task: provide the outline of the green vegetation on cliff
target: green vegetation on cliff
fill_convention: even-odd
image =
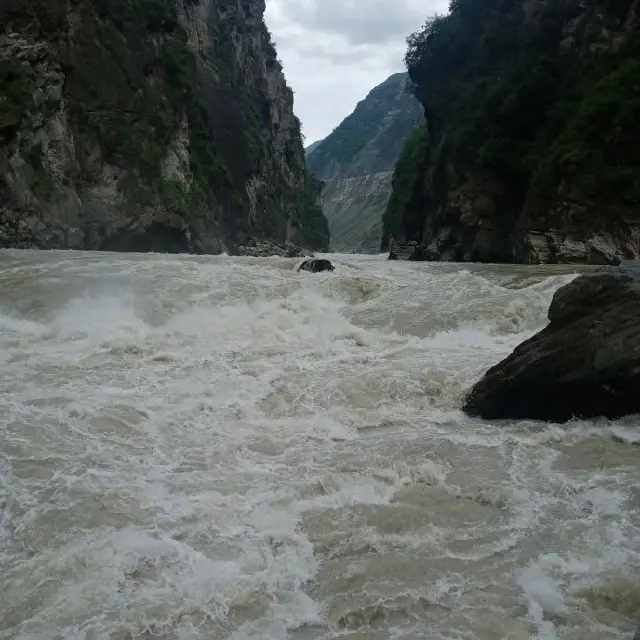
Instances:
[[[605,205],[616,203],[636,208],[640,203],[640,85],[640,59],[634,57],[620,61],[620,65],[605,74],[595,74],[587,79],[588,87],[572,106],[571,113],[567,114],[559,131],[548,139],[544,149],[537,147],[535,151],[535,172],[533,176],[533,187],[542,192],[561,181],[569,181],[588,197]]]
[[[575,0],[451,0],[449,15],[431,17],[422,29],[408,37],[407,68],[424,107],[431,140],[422,151],[396,169],[393,220],[403,219],[405,238],[434,244],[445,225],[470,238],[451,246],[458,259],[482,259],[486,246],[480,252],[477,230],[484,224],[496,248],[494,259],[528,261],[528,251],[521,241],[526,228],[580,238],[606,232],[622,240],[631,220],[637,221],[640,204],[640,16],[632,0],[595,0],[586,3]],[[482,197],[486,206],[470,205],[478,214],[470,235],[468,219],[461,221],[461,194],[472,203]],[[416,202],[420,202],[421,216],[414,216]],[[410,197],[406,191],[406,184],[414,184]]]
[[[420,193],[420,187],[423,177],[427,155],[429,136],[427,126],[423,124],[416,128],[413,135],[406,143],[397,161],[392,180],[392,192],[383,216],[383,239],[404,240],[405,219],[412,210],[421,214],[421,202],[415,200],[416,195]],[[388,249],[388,241],[383,241],[382,250]]]

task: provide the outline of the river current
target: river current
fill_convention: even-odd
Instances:
[[[94,253],[0,251],[0,639],[30,639],[266,639],[599,640],[631,638],[640,618],[640,419],[550,424],[529,421],[492,423],[466,417],[459,409],[464,393],[485,371],[545,324],[552,293],[577,275],[573,267],[528,267],[389,262],[382,256],[333,255],[335,273],[296,273],[296,260]]]

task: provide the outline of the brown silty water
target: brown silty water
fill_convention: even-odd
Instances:
[[[485,370],[544,325],[553,291],[577,275],[572,267],[525,267],[387,262],[384,257],[330,256],[338,268],[331,274],[296,273],[294,260],[10,251],[0,253],[0,639],[256,638],[279,639],[608,639],[631,638],[640,620],[640,419],[559,424],[470,420],[459,409],[464,393]]]

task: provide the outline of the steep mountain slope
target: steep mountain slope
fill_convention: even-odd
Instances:
[[[322,142],[324,140],[319,140],[314,142],[307,147],[305,148],[305,152],[308,154],[312,153]]]
[[[379,251],[381,231],[381,217],[390,194],[392,173],[397,157],[416,126],[423,119],[422,108],[409,90],[407,73],[393,75],[370,92],[356,107],[354,111],[326,138],[307,154],[309,170],[326,183],[323,193],[324,209],[331,230],[332,248],[339,251]]]
[[[430,18],[423,30],[410,37],[406,63],[425,111],[430,139],[398,173],[395,202],[406,203],[387,212],[385,220],[385,246],[392,235],[398,242],[420,242],[424,259],[511,262],[570,262],[603,263],[640,256],[640,0],[452,0],[450,16]]]
[[[300,243],[309,233],[304,231],[306,193],[314,187],[305,183],[305,162],[298,121],[293,112],[293,100],[263,20],[264,0],[6,0],[0,4],[0,246],[92,249],[215,252],[236,247],[251,237]]]

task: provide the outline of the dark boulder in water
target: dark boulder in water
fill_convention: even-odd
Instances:
[[[336,269],[333,265],[329,260],[325,259],[314,258],[312,259],[307,259],[298,267],[298,271],[307,271],[315,273],[326,271],[333,271]]]
[[[619,267],[580,276],[556,292],[549,309],[547,327],[517,347],[511,355],[488,371],[469,393],[463,408],[467,414],[488,419],[536,419],[562,423],[573,418],[604,417],[614,419],[640,412],[640,266],[636,263],[623,264]]]

